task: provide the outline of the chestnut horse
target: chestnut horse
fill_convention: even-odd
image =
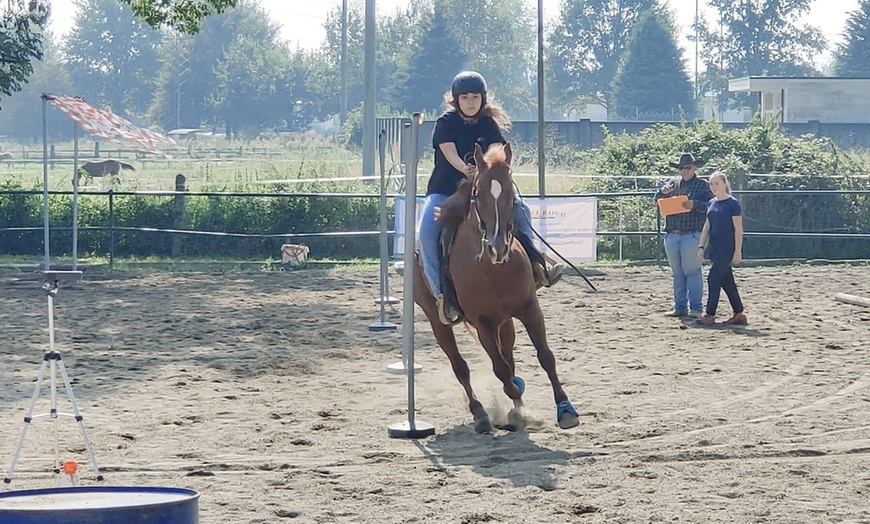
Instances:
[[[513,234],[515,197],[510,165],[512,154],[510,144],[492,146],[485,156],[480,147],[475,145],[474,157],[478,172],[472,179],[463,182],[455,194],[445,201],[439,217],[443,224],[459,221],[449,256],[449,270],[455,287],[458,304],[464,312],[466,324],[491,358],[495,374],[502,383],[504,391],[514,402],[514,413],[519,414],[525,383],[516,374],[514,357],[515,327],[513,319],[520,319],[536,349],[538,360],[547,373],[553,388],[559,427],[568,428],[579,425],[579,417],[562,387],[557,375],[555,358],[547,343],[544,317],[536,295],[536,286],[529,257]],[[472,390],[468,364],[459,353],[452,326],[443,325],[438,318],[435,300],[423,275],[422,267],[418,255],[414,276],[414,300],[425,312],[439,345],[450,360],[454,373],[466,392],[476,431],[482,433],[491,431],[493,426],[485,409]]]

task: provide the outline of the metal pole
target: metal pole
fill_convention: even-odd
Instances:
[[[411,143],[412,133],[410,121],[403,124],[400,130],[400,161],[403,168],[402,174],[406,177],[406,193],[407,191],[407,179],[411,165],[415,165],[415,173],[418,160],[416,154],[416,146]],[[409,368],[408,363],[407,353],[403,347],[401,360],[397,362],[390,364],[385,368],[388,373],[400,375],[407,373],[408,369],[413,369],[415,373],[422,373],[422,366],[419,364],[414,364],[413,368]],[[404,205],[404,214],[400,217],[396,211],[397,218],[405,219],[408,212],[412,212],[416,218],[416,197],[414,200],[410,211],[407,202],[407,194]],[[404,256],[403,254],[402,266],[402,275],[405,276]],[[398,242],[398,237],[400,228],[396,227],[396,242]],[[404,239],[403,241],[403,253],[405,248]],[[413,271],[413,267],[409,271]]]
[[[364,80],[365,89],[363,115],[363,169],[364,183],[370,183],[374,176],[374,158],[376,134],[375,109],[375,47],[376,33],[375,0],[366,0],[365,9],[365,42],[364,65]]]
[[[79,137],[78,132],[79,124],[74,121],[74,149],[73,192],[72,215],[72,269],[77,271],[78,229],[78,194],[79,180],[78,165]]]
[[[699,74],[698,70],[699,54],[698,32],[699,14],[699,0],[695,0],[695,5],[695,78],[695,95],[696,105],[700,97]]]
[[[114,225],[115,227],[114,206],[114,196],[113,189],[109,189],[109,228],[110,234],[109,257],[109,265],[110,271],[114,271],[115,239],[115,232]]]
[[[348,68],[347,45],[348,19],[348,0],[342,0],[342,14],[341,29],[342,33],[341,42],[341,89],[340,112],[340,118],[342,126],[346,122],[348,107]]]
[[[538,25],[537,29],[538,53],[537,75],[538,91],[538,176],[539,192],[540,198],[545,198],[546,194],[545,185],[544,124],[545,120],[544,101],[544,51],[543,28],[543,0],[538,0],[537,13],[537,19]]]
[[[411,135],[411,152],[408,156],[411,160],[407,169],[405,196],[406,200],[404,221],[405,227],[403,290],[403,354],[407,359],[408,421],[392,425],[388,429],[389,436],[395,438],[421,438],[435,434],[435,426],[415,420],[414,325],[415,308],[413,287],[415,272],[415,257],[416,191],[418,155],[417,151],[420,124],[422,124],[422,114],[416,113],[412,116]]]
[[[49,182],[48,171],[48,157],[47,134],[47,119],[46,115],[47,111],[48,95],[43,93],[42,98],[43,103],[42,108],[43,140],[43,207],[44,229],[44,253],[43,270],[47,272],[50,268],[50,250],[49,243],[50,239],[49,220],[49,201],[48,186]]]
[[[397,303],[397,300],[391,302],[388,296],[388,249],[387,226],[386,197],[385,157],[386,139],[386,130],[380,130],[378,146],[380,169],[380,273],[380,297],[375,302],[380,305],[380,322],[369,325],[369,330],[374,332],[395,330],[399,327],[393,323],[387,322],[385,318],[385,308],[387,303]]]

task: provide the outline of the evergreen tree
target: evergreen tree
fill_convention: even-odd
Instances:
[[[679,119],[681,109],[691,118],[694,114],[693,90],[682,55],[682,50],[678,47],[673,26],[665,13],[654,10],[650,10],[640,18],[631,33],[618,70],[612,85],[612,111],[625,118],[643,114],[648,118],[668,118],[672,115]]]
[[[607,106],[610,101],[610,88],[618,67],[619,60],[632,28],[641,15],[656,5],[658,0],[624,0],[617,2],[610,0],[561,0],[559,19],[549,36],[550,46],[548,65],[553,79],[550,99],[568,109],[576,107],[583,101],[594,101]]]
[[[452,77],[466,67],[467,60],[458,41],[451,33],[448,22],[445,17],[443,5],[436,5],[433,11],[424,15],[421,34],[413,45],[413,50],[408,61],[397,73],[395,77],[394,96],[396,108],[409,112],[424,110],[434,114],[442,108],[444,92],[449,88]]]
[[[837,75],[845,77],[870,77],[870,0],[861,0],[858,9],[852,12],[847,20],[844,43],[839,48],[836,55],[835,68]]]

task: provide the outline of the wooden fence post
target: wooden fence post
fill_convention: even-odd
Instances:
[[[183,193],[186,189],[186,180],[185,176],[177,173],[175,187],[175,191],[179,193],[175,195],[174,208],[174,220],[173,227],[176,229],[183,229],[185,226],[185,197]],[[183,236],[179,233],[174,233],[172,243],[172,257],[182,256]]]

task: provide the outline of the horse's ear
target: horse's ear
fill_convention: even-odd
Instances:
[[[506,142],[504,146],[505,162],[509,165],[510,165],[512,157],[512,151],[511,146],[509,142]]]
[[[478,169],[485,165],[484,154],[479,144],[480,143],[475,143],[474,149],[474,153],[475,165],[478,166]]]

